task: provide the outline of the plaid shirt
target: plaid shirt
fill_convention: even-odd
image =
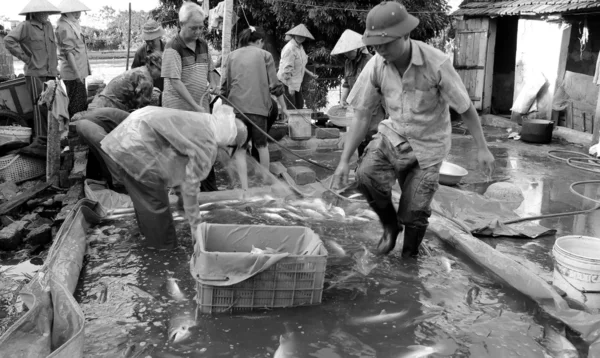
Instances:
[[[459,113],[464,113],[471,105],[470,97],[460,77],[453,67],[451,59],[440,51],[420,41],[410,40],[412,52],[410,64],[404,74],[400,75],[396,67],[377,55],[369,61],[359,76],[348,98],[348,102],[354,109],[372,113],[383,97],[390,118],[381,122],[378,127],[379,133],[386,136],[395,147],[408,140],[415,153],[421,168],[425,168],[442,162],[449,152],[451,144],[451,128],[449,110],[449,105]]]

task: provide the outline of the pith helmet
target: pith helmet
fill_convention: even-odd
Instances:
[[[381,45],[395,40],[405,35],[409,34],[412,30],[418,26],[419,20],[414,16],[409,14],[403,5],[394,1],[386,1],[376,6],[368,12],[366,23],[366,28],[363,37],[363,43],[370,46],[377,45]]]
[[[337,55],[341,54],[364,47],[362,40],[362,36],[358,33],[347,28],[343,33],[333,49],[330,55]]]
[[[59,14],[60,10],[50,2],[46,0],[31,0],[23,9],[18,15],[24,15],[32,13],[39,13],[41,12],[53,14]]]
[[[314,40],[314,38],[310,32],[308,30],[304,24],[300,24],[298,25],[287,32],[286,31],[286,35],[295,36],[301,36],[309,39]]]
[[[62,13],[80,12],[83,11],[91,11],[91,9],[84,4],[78,0],[62,0],[58,7]]]

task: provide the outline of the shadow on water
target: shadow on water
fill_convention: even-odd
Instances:
[[[314,208],[327,203],[313,199],[253,198],[243,203],[216,206],[202,213],[205,222],[265,225],[300,225],[310,227],[321,237],[330,252],[322,304],[317,306],[215,315],[197,315],[195,311],[195,284],[189,272],[189,259],[193,249],[189,228],[183,220],[176,221],[181,246],[172,252],[145,250],[134,219],[125,219],[91,229],[88,235],[89,251],[76,296],[86,315],[86,356],[159,357],[272,357],[363,357],[402,357],[419,349],[440,356],[489,357],[508,356],[545,357],[542,345],[543,328],[549,321],[531,300],[503,285],[463,255],[427,234],[425,242],[434,254],[411,261],[400,259],[397,249],[388,257],[376,257],[369,252],[376,244],[382,232],[379,222],[365,215],[366,204],[339,203],[346,219],[333,218],[326,210],[320,213],[324,218],[311,217],[301,210],[304,204]],[[499,173],[510,176],[524,191],[527,202],[520,210],[527,213],[544,213],[580,207],[578,199],[566,196],[564,185],[572,178],[572,172],[561,164],[546,161],[543,155],[524,155],[518,148],[494,149],[499,158]],[[484,240],[506,254],[530,259],[531,268],[547,279],[551,279],[552,264],[547,260],[555,237],[545,237],[524,248],[529,241],[497,238]],[[541,224],[559,229],[559,235],[569,234],[579,228],[597,230],[598,220],[591,216],[543,220]],[[484,177],[469,165],[475,154],[460,142],[453,149],[451,160],[469,168],[470,174],[464,181],[466,187]],[[325,160],[330,165],[336,165],[339,152]],[[255,162],[251,167],[251,179],[260,168]],[[234,179],[232,183],[220,182],[220,186],[238,186]],[[253,179],[252,186],[266,183]],[[227,167],[220,170],[219,177],[227,172]],[[586,348],[579,344],[580,352],[585,353]],[[430,347],[411,348],[414,344]]]

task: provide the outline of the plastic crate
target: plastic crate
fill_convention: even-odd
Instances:
[[[45,174],[46,168],[46,163],[44,159],[30,158],[32,157],[17,155],[8,155],[0,158],[0,177],[5,181],[10,181],[16,183],[35,178]]]
[[[236,312],[321,304],[327,257],[327,252],[320,238],[311,229],[295,226],[269,226],[204,224],[200,225],[196,236],[196,248],[191,261],[191,270],[193,275],[202,274],[196,259],[201,255],[202,240],[205,247],[204,253],[213,254],[243,253],[249,252],[252,245],[265,249],[265,231],[272,237],[266,247],[273,247],[276,240],[283,248],[298,236],[298,242],[303,234],[306,245],[297,248],[297,252],[290,252],[290,255],[280,260],[265,270],[241,282],[226,286],[217,286],[199,282],[196,276],[197,302],[199,312],[206,313]],[[225,235],[232,235],[229,240],[237,247],[227,248],[216,251],[211,250],[211,241],[223,245]],[[307,247],[311,247],[312,255],[303,254]],[[278,240],[272,238],[277,236]]]

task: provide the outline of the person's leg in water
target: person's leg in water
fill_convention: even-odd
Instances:
[[[439,172],[441,163],[423,169],[417,164],[412,169],[400,183],[402,194],[399,205],[398,214],[398,221],[405,226],[404,243],[402,253],[402,257],[414,257],[418,255],[420,246],[425,235],[428,225],[428,219],[431,215],[431,204],[433,197],[439,186]]]
[[[379,137],[370,142],[359,162],[356,175],[359,190],[366,198],[371,207],[379,217],[384,231],[377,248],[377,254],[386,254],[393,250],[396,242],[396,238],[402,229],[398,222],[396,211],[393,205],[391,191],[393,185],[397,179],[394,166],[388,157],[391,145],[386,138],[381,135]]]

